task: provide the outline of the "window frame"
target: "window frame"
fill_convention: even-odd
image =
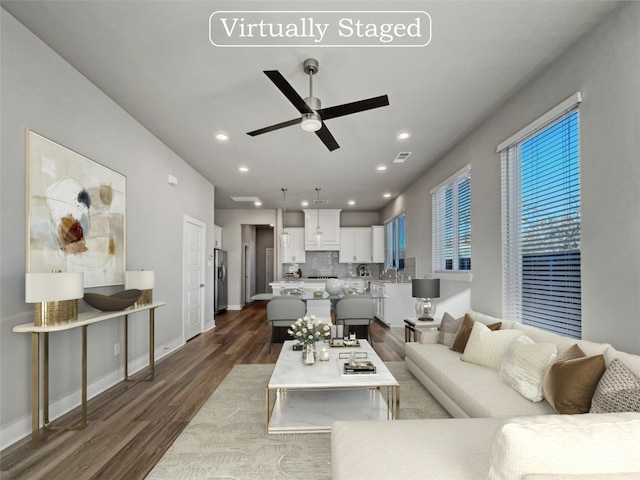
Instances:
[[[436,186],[431,189],[432,211],[432,272],[439,276],[451,274],[455,277],[464,278],[470,278],[472,271],[471,197],[471,165],[467,165]],[[466,239],[468,246],[468,268],[461,268],[461,246]],[[461,208],[460,185],[469,181],[468,191],[463,193],[465,202]],[[468,226],[468,233],[460,233],[461,218],[466,214],[469,219],[465,222]],[[450,199],[451,209],[447,209],[447,203]],[[451,197],[448,201],[447,197],[450,191]],[[447,268],[449,260],[452,268]],[[448,253],[450,249],[450,259]]]
[[[581,228],[580,211],[581,200],[580,183],[580,137],[579,106],[582,97],[578,92],[498,146],[497,150],[501,156],[502,181],[503,317],[574,338],[581,338],[581,266],[579,241]],[[540,249],[528,247],[527,237],[531,237],[530,222],[524,215],[532,208],[524,205],[522,196],[532,185],[523,185],[522,175],[528,171],[523,169],[523,157],[522,146],[538,137],[543,137],[566,120],[567,128],[574,128],[569,141],[575,143],[574,150],[562,157],[562,163],[574,162],[575,171],[573,177],[562,177],[563,190],[575,192],[572,197],[563,196],[555,197],[570,205],[569,197],[577,206],[577,223],[573,223],[572,228],[577,228],[577,247],[556,250],[553,241],[548,239],[539,244]],[[572,209],[558,211],[559,217],[552,217],[548,220],[554,220],[550,235],[557,238],[566,226],[561,220]],[[555,280],[553,260],[547,267],[542,257],[559,257],[563,268],[555,267],[561,271],[560,280]],[[532,295],[531,287],[540,281],[545,281],[543,289],[537,289]],[[535,299],[537,307],[535,314],[529,312],[531,299]],[[559,162],[541,171],[547,174],[553,169],[559,169]],[[535,162],[546,162],[549,156],[535,156]],[[563,143],[560,147],[555,147],[554,153],[569,147]],[[531,270],[529,263],[533,258],[536,262],[535,270]],[[545,311],[545,304],[554,303],[553,309]],[[556,182],[560,176],[556,174],[552,178]],[[566,248],[571,242],[564,241]],[[563,302],[556,302],[559,297]]]
[[[405,266],[406,252],[406,213],[404,209],[384,223],[385,231],[385,268],[394,268],[398,270],[404,270]],[[405,245],[400,245],[403,240]],[[400,233],[402,229],[402,236]]]

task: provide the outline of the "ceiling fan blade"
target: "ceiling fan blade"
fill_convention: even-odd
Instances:
[[[315,132],[316,134],[322,141],[329,150],[330,151],[340,148],[338,144],[333,136],[324,123],[321,128]]]
[[[312,113],[312,110],[294,89],[286,79],[276,70],[269,71],[264,71],[265,74],[296,108],[301,113]]]
[[[297,118],[277,124],[276,124],[257,130],[246,133],[251,136],[255,136],[273,131],[279,129],[293,125],[301,123],[302,118]]]
[[[359,101],[344,104],[321,109],[317,111],[323,120],[327,120],[333,118],[364,111],[389,105],[388,96],[384,95]]]

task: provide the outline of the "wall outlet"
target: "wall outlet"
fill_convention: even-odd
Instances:
[[[114,356],[116,356],[120,355],[120,343],[115,343],[114,346]]]

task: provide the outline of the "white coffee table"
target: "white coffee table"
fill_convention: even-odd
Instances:
[[[330,432],[333,422],[337,420],[389,420],[399,418],[399,384],[367,341],[360,338],[360,347],[331,348],[329,352],[330,357],[329,361],[317,361],[315,365],[307,366],[301,363],[301,352],[291,349],[295,341],[285,341],[266,390],[266,423],[268,433],[315,433]],[[367,358],[375,365],[377,370],[375,374],[344,375],[341,371],[342,363],[349,359],[339,359],[339,354],[348,355],[351,351],[366,352]],[[272,399],[276,400],[272,408]]]

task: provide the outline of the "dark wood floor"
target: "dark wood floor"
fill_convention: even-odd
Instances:
[[[88,479],[125,480],[144,479],[149,472],[232,368],[237,364],[254,364],[275,363],[281,347],[276,344],[269,353],[270,328],[266,321],[266,302],[255,302],[239,311],[232,311],[216,316],[216,328],[189,341],[186,345],[157,363],[155,381],[138,384],[92,415],[85,430],[66,432],[36,450],[31,449],[29,438],[1,452],[1,479],[44,480]],[[404,345],[398,334],[376,321],[372,327],[373,346],[384,361],[399,361],[404,359]],[[99,397],[90,402],[100,402]]]

